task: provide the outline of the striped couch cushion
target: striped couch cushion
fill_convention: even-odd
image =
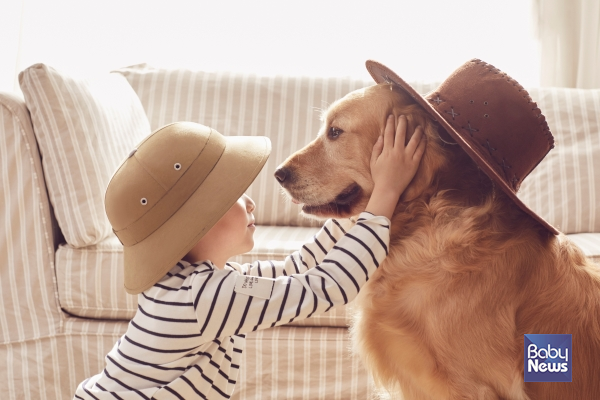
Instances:
[[[104,210],[104,194],[110,178],[120,163],[136,144],[150,132],[149,124],[139,99],[121,74],[105,74],[94,80],[86,80],[69,77],[43,64],[36,64],[19,73],[19,81],[30,113],[34,131],[39,145],[49,197],[53,205],[57,221],[68,244],[74,247],[81,247],[96,244],[112,234],[110,225]]]
[[[273,151],[263,170],[246,193],[258,204],[255,214],[258,223],[264,225],[303,226],[318,226],[317,222],[301,217],[299,207],[285,200],[273,175],[275,170],[288,156],[314,139],[320,126],[320,112],[333,102],[351,91],[374,84],[373,80],[360,80],[348,78],[328,78],[273,76],[266,77],[249,74],[223,73],[214,73],[184,69],[159,69],[142,64],[119,70],[128,80],[141,99],[153,130],[168,123],[183,120],[197,122],[211,127],[225,135],[264,135],[271,138]],[[434,84],[414,83],[415,88],[424,93],[434,88]]]
[[[600,90],[557,88],[535,88],[528,91],[546,116],[550,129],[555,139],[555,147],[528,177],[524,181],[518,194],[519,198],[550,223],[565,233],[600,232]]]

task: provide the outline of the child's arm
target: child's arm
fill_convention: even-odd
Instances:
[[[375,215],[385,216],[390,220],[399,197],[411,181],[415,174],[425,147],[422,128],[417,127],[409,142],[405,147],[407,122],[405,117],[401,116],[396,119],[391,115],[387,118],[385,130],[374,146],[370,164],[374,184],[374,188],[370,199],[365,211]],[[279,276],[303,272],[321,263],[326,255],[343,235],[355,224],[348,219],[329,219],[315,236],[298,250],[287,257],[285,261],[258,261],[240,266],[242,274],[275,278]]]
[[[201,336],[211,338],[241,334],[286,323],[326,311],[333,306],[351,301],[385,258],[388,253],[390,220],[387,215],[376,216],[367,211],[359,215],[357,223],[340,238],[319,264],[303,273],[294,273],[288,276],[281,276],[275,279],[255,276],[245,276],[234,270],[210,270],[194,276],[190,293],[195,308]],[[394,142],[404,149],[397,133],[390,138],[389,127],[393,120],[388,120],[383,146],[374,146],[374,158],[371,163],[375,184],[374,195],[381,198],[369,201],[370,210],[390,215],[400,195],[414,174],[423,151],[421,134],[416,132],[406,148],[413,151],[412,156],[404,158],[400,151],[394,153]],[[403,179],[403,184],[395,183],[398,178],[386,172],[392,168],[396,168],[411,177]],[[377,189],[382,184],[397,196],[395,200],[388,193]],[[401,119],[397,126],[397,131],[407,128]],[[286,262],[293,264],[295,260],[292,255]]]

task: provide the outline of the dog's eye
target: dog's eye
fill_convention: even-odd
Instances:
[[[343,132],[344,131],[340,129],[335,127],[330,127],[328,134],[329,138],[331,139],[335,139],[339,137]]]

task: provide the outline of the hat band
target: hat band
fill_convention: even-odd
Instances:
[[[126,227],[118,231],[113,231],[124,246],[132,246],[140,242],[149,236],[164,224],[182,206],[204,181],[217,164],[225,149],[226,145],[226,139],[217,133],[216,135],[211,128],[211,133],[205,146],[187,170],[166,194],[156,202],[156,204],[137,220]]]

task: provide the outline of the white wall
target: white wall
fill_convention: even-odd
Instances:
[[[536,85],[539,81],[537,46],[530,32],[530,0],[362,0],[329,1],[325,0],[286,1],[282,0],[239,1],[223,0],[200,1],[86,0],[3,0],[0,9],[0,90],[15,91],[16,73],[34,63],[42,62],[69,73],[85,75],[143,62],[158,66],[186,66],[196,68],[255,72],[263,74],[284,73],[293,74],[342,75],[368,77],[363,61],[370,58],[383,62],[406,79],[442,79],[469,58],[480,58],[507,72],[524,85]]]

